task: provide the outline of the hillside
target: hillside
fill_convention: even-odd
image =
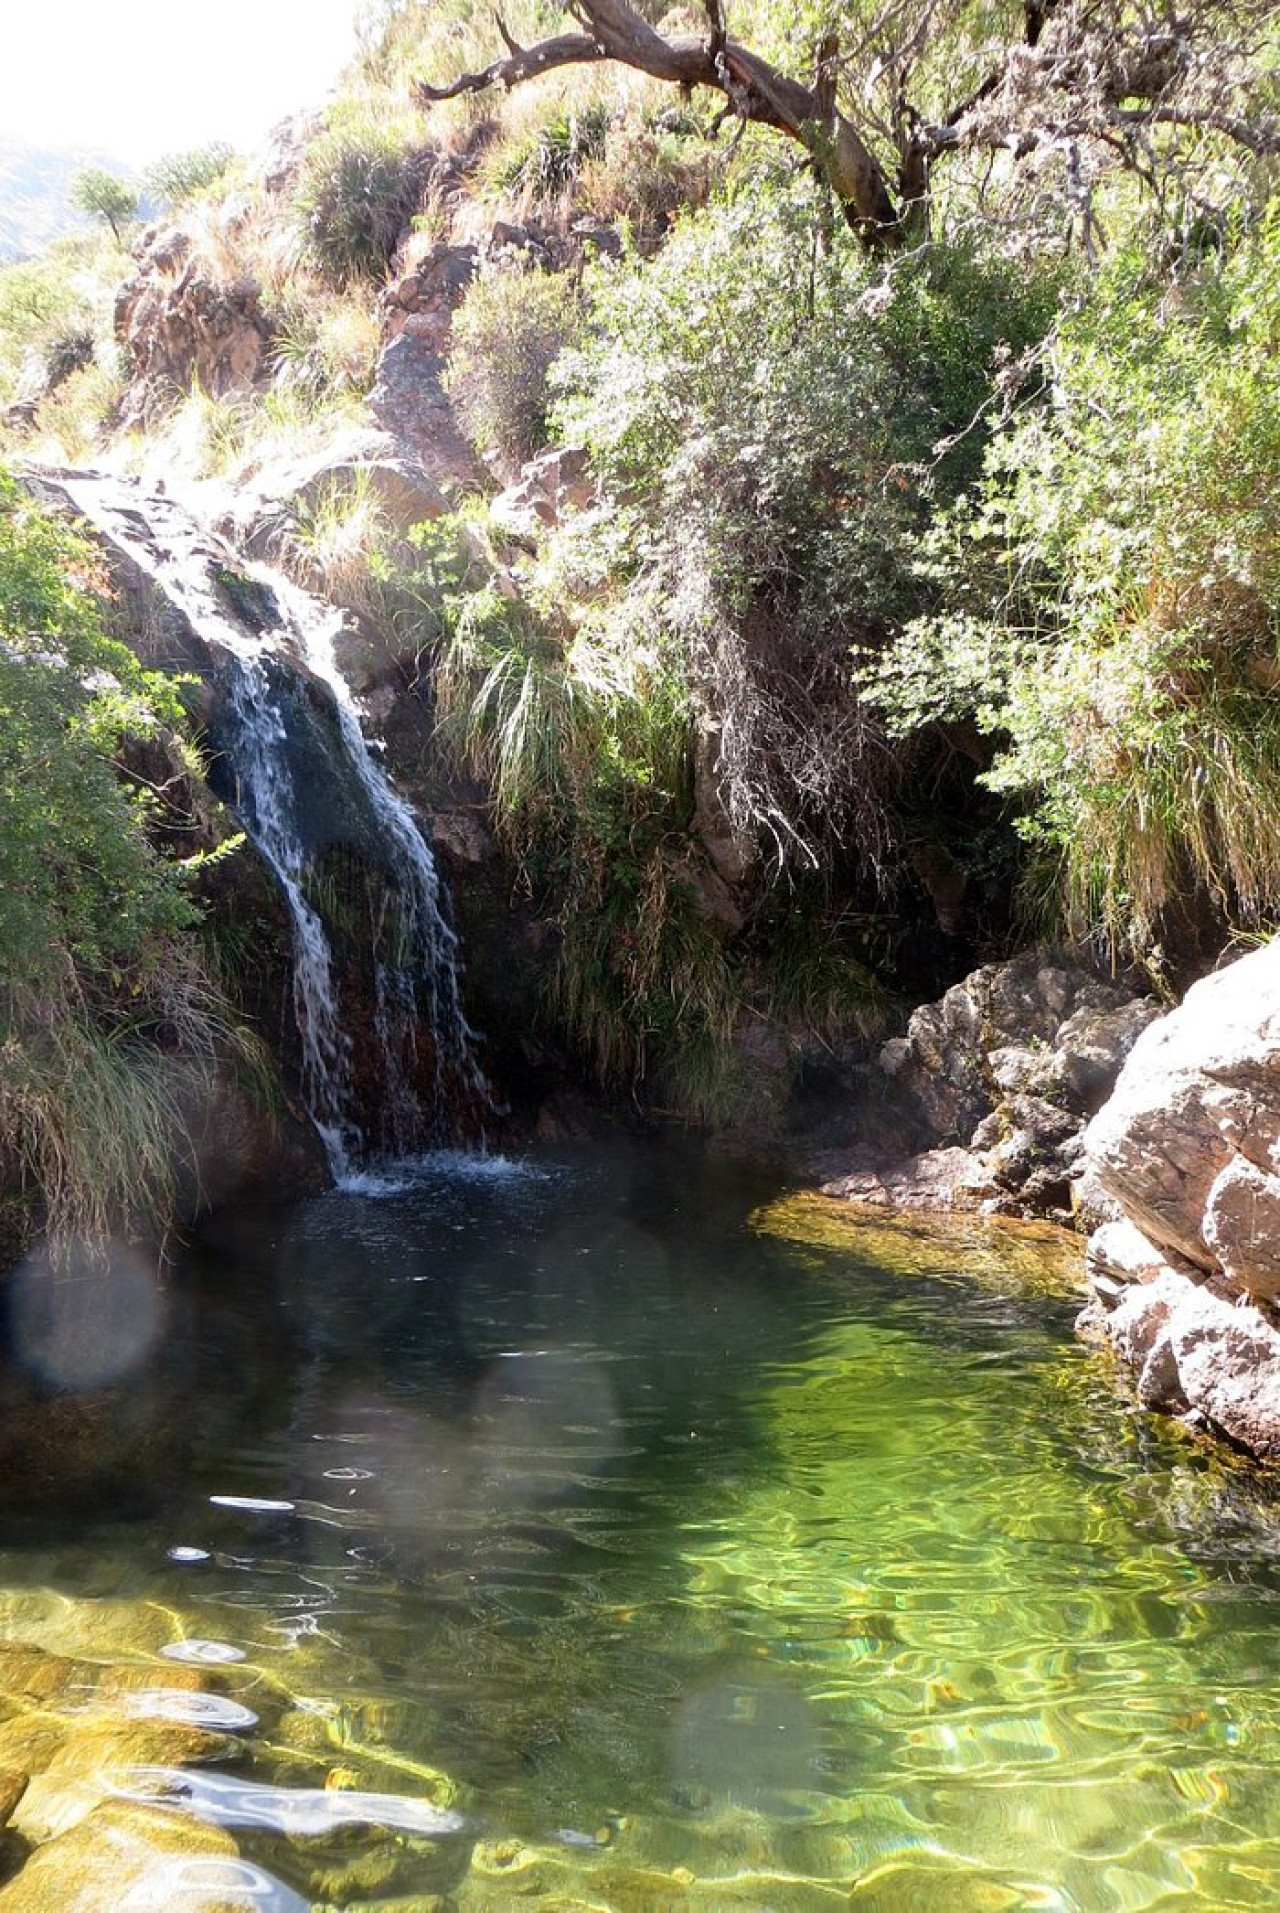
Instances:
[[[127,178],[129,169],[105,153],[90,149],[46,149],[0,138],[0,262],[27,259],[39,254],[55,240],[86,230],[88,221],[70,205],[70,186],[77,174],[88,168],[97,168]]]

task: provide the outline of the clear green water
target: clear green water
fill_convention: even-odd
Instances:
[[[0,1559],[0,1634],[91,1660],[167,1666],[164,1648],[191,1636],[229,1644],[246,1655],[213,1683],[260,1715],[234,1771],[255,1782],[381,1790],[451,1808],[463,1824],[434,1838],[355,1827],[313,1836],[273,1821],[236,1833],[243,1854],[308,1905],[585,1908],[1210,1909],[1280,1905],[1280,1520],[1255,1480],[1132,1410],[1105,1364],[1070,1335],[1077,1302],[1060,1258],[994,1232],[859,1231],[685,1151],[628,1149],[462,1176],[443,1169],[397,1197],[327,1196],[204,1255],[190,1300],[121,1393],[170,1403],[174,1443],[137,1482],[137,1504],[5,1524]],[[157,1782],[120,1771],[111,1784],[144,1793]]]

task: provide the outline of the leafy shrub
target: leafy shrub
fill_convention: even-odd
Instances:
[[[184,205],[211,187],[224,177],[234,157],[233,147],[223,142],[213,142],[193,149],[163,156],[146,170],[145,179],[149,191],[156,199],[169,206]]]
[[[505,475],[511,475],[546,442],[550,366],[576,333],[579,311],[578,289],[566,275],[491,269],[473,281],[453,323],[448,389],[469,435],[481,453],[490,454]]]
[[[207,1106],[218,1061],[228,1048],[250,1049],[184,935],[197,919],[178,869],[158,856],[147,839],[147,794],[122,784],[113,762],[121,737],[179,721],[175,690],[104,633],[92,587],[102,582],[94,550],[25,501],[10,478],[0,473],[0,1151],[41,1194],[51,1236],[101,1241],[111,1230],[145,1222],[163,1228],[194,1110]]]
[[[92,329],[84,323],[75,323],[62,327],[48,338],[43,347],[42,356],[45,374],[46,389],[53,390],[73,374],[92,363],[95,350],[95,339]]]
[[[1047,401],[1008,425],[992,446],[986,480],[934,540],[933,562],[949,608],[915,625],[874,670],[874,695],[903,730],[942,715],[971,715],[998,743],[988,783],[1022,803],[1026,835],[1062,862],[1070,920],[1079,932],[1140,952],[1208,906],[1229,923],[1273,918],[1280,898],[1280,736],[1275,648],[1280,619],[1280,545],[1273,504],[1280,482],[1280,221],[1275,218],[1225,260],[1206,259],[1180,286],[1165,287],[1135,254],[1116,262],[1060,330],[1048,361]]]
[[[310,148],[296,198],[296,215],[304,250],[324,274],[339,286],[383,278],[404,232],[419,207],[429,158],[425,150],[408,143],[399,129],[355,122],[332,130]]]
[[[617,615],[638,643],[668,645],[678,656],[709,728],[716,730],[730,821],[745,856],[762,850],[775,867],[820,867],[842,854],[882,877],[892,864],[893,808],[904,753],[889,749],[880,720],[855,694],[847,659],[852,642],[880,639],[924,602],[914,554],[935,498],[956,491],[981,460],[980,419],[1001,360],[1045,325],[1052,289],[1017,283],[1011,271],[959,250],[875,265],[848,246],[822,248],[818,210],[804,187],[780,191],[755,188],[682,221],[653,264],[595,272],[583,344],[556,368],[562,396],[554,427],[566,441],[587,443],[608,504],[583,535],[607,543]]]
[[[12,396],[29,386],[34,371],[37,377],[47,371],[48,357],[60,340],[90,336],[91,348],[95,314],[74,261],[66,248],[53,249],[40,259],[0,268],[0,392]]]

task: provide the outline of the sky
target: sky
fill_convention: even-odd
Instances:
[[[319,105],[354,49],[355,0],[173,0],[6,0],[0,35],[0,137],[47,147],[95,148],[133,167],[219,139],[250,153],[262,144],[271,127],[292,112]]]

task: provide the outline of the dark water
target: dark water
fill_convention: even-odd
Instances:
[[[442,1163],[398,1194],[332,1194],[206,1250],[145,1335],[134,1289],[94,1343],[125,1399],[164,1403],[165,1437],[132,1484],[72,1518],[8,1522],[0,1555],[0,1635],[113,1666],[209,1665],[212,1695],[185,1703],[235,1735],[240,1759],[202,1769],[183,1804],[164,1764],[109,1770],[102,1784],[230,1824],[247,1863],[243,1895],[173,1905],[606,1908],[1201,1909],[1280,1904],[1280,1523],[1251,1478],[1132,1411],[1102,1361],[1071,1339],[1074,1272],[1055,1251],[994,1230],[864,1230],[683,1150],[605,1149],[519,1165]],[[28,1332],[47,1372],[72,1346],[46,1324]]]

